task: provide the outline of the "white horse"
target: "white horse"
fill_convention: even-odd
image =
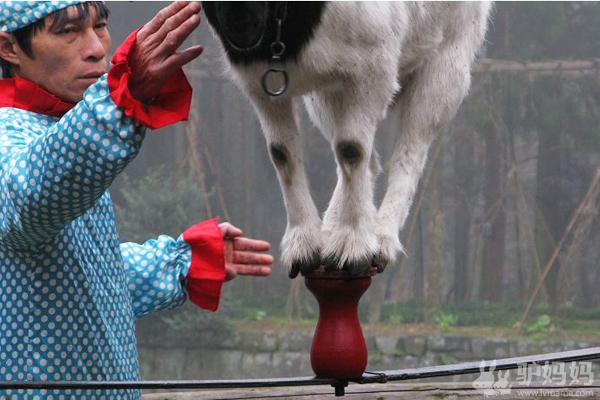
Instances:
[[[220,40],[233,78],[253,104],[260,120],[283,193],[287,214],[287,227],[282,242],[282,263],[288,267],[291,277],[314,270],[324,263],[328,269],[344,269],[358,275],[374,264],[380,271],[403,250],[398,235],[406,220],[433,138],[454,116],[470,86],[470,67],[484,39],[491,4],[482,2],[205,2],[203,6],[209,22]],[[302,139],[293,112],[293,99],[301,95],[310,117],[330,142],[336,159],[338,182],[322,220],[311,196],[305,172]],[[391,157],[386,194],[379,208],[374,204],[374,181],[381,167],[373,144],[377,127],[392,104],[401,109],[397,143]],[[269,93],[260,80],[270,67],[270,74],[290,78],[285,87],[268,90],[282,93]]]

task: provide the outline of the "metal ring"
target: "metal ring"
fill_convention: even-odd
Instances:
[[[285,44],[281,41],[276,41],[271,43],[270,47],[272,55],[272,56],[276,57],[280,57],[285,53],[286,49],[286,48]],[[278,48],[279,45],[279,50]]]
[[[288,73],[285,69],[278,67],[271,67],[264,72],[262,77],[261,82],[263,89],[268,95],[273,96],[278,96],[284,93],[287,89],[289,81]],[[281,73],[283,76],[283,83],[280,88],[276,90],[272,90],[268,87],[267,80],[268,76],[273,73]]]

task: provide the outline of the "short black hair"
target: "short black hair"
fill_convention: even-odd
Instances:
[[[34,55],[31,46],[33,35],[45,28],[45,18],[13,32],[12,33],[19,46],[27,56],[33,59]],[[95,1],[93,2],[85,2],[75,5],[80,20],[86,20],[89,16],[89,10],[90,4],[95,7],[99,17],[102,19],[107,19],[110,13],[108,7],[101,1]],[[52,25],[49,29],[53,30],[60,30],[65,26],[68,20],[68,6],[51,14],[54,18]],[[13,78],[12,64],[8,62],[0,57],[0,66],[2,70],[2,78]]]

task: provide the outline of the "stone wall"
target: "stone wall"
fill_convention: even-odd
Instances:
[[[310,349],[313,331],[264,330],[266,331],[233,332],[229,337],[208,342],[197,342],[191,338],[153,341],[148,339],[139,341],[142,378],[146,380],[185,379],[241,379],[310,376],[314,375],[310,366]],[[367,332],[365,336],[369,354],[368,370],[374,371],[438,365],[470,361],[489,360],[578,349],[599,346],[600,343],[564,342],[551,342],[495,338],[455,336],[451,335],[374,335]]]

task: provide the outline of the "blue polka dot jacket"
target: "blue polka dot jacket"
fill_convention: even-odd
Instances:
[[[190,228],[177,239],[161,236],[141,244],[119,242],[108,188],[117,176],[139,152],[147,127],[155,128],[186,119],[192,92],[182,71],[175,73],[152,106],[144,105],[132,98],[127,89],[129,69],[127,55],[135,40],[135,33],[116,51],[110,71],[87,89],[79,104],[65,104],[33,83],[19,79],[0,79],[0,381],[132,381],[140,379],[134,324],[134,319],[153,312],[180,306],[188,295],[196,305],[216,311],[225,274],[222,236],[215,220],[206,221]],[[51,399],[139,399],[141,394],[136,390],[21,390],[0,392],[0,398]]]

